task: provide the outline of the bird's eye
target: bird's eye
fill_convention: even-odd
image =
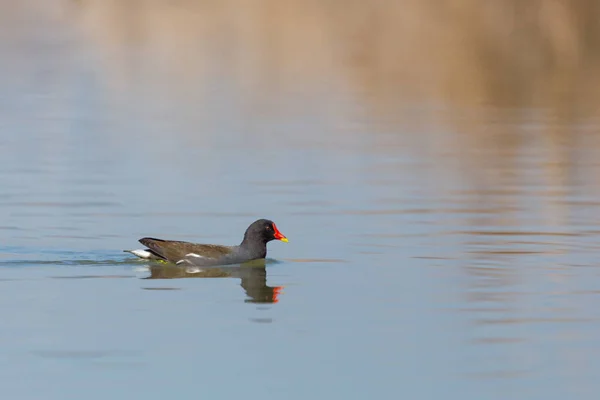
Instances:
[[[267,225],[266,228],[267,230],[271,230],[271,226]]]

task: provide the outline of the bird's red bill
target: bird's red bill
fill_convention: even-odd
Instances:
[[[285,242],[288,242],[288,240],[278,229],[275,224],[273,224],[274,236],[275,239]]]

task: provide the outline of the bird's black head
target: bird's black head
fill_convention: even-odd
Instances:
[[[288,240],[278,229],[274,222],[270,220],[264,219],[259,219],[251,224],[247,229],[244,236],[244,242],[250,242],[248,241],[257,242],[255,241],[266,243],[272,240],[279,240],[284,242],[288,242]]]

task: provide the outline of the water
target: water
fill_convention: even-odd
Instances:
[[[597,83],[593,32],[572,30],[544,5],[540,31],[553,33],[551,46],[535,46],[547,36],[518,29],[520,21],[511,18],[512,30],[463,23],[470,10],[429,10],[424,2],[347,6],[300,1],[247,3],[62,1],[27,1],[0,5],[0,272],[0,300],[5,311],[0,326],[0,381],[6,397],[15,399],[196,398],[286,398],[541,399],[590,398],[598,391],[599,353],[599,189]],[[269,258],[264,265],[237,266],[201,273],[145,265],[121,250],[138,248],[137,239],[146,236],[224,244],[238,244],[247,224],[260,217],[272,218],[291,243],[269,243]]]

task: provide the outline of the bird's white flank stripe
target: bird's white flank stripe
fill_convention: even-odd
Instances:
[[[186,257],[193,257],[200,258],[204,258],[203,256],[193,253],[190,253],[186,254]]]

